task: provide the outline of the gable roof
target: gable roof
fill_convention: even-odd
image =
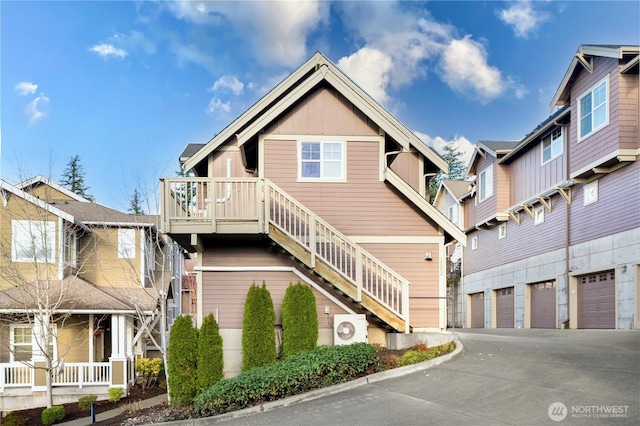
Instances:
[[[478,141],[476,145],[467,167],[466,175],[470,175],[479,154],[483,159],[488,154],[497,159],[510,153],[521,141]]]
[[[638,61],[638,57],[640,50],[640,46],[605,45],[580,45],[569,66],[559,86],[552,99],[550,106],[550,111],[557,106],[568,104],[570,91],[570,84],[575,74],[580,71],[580,66],[592,73],[593,69],[593,63],[592,59],[594,56],[621,59],[626,55],[636,55],[631,61],[630,67],[634,67]]]
[[[42,175],[38,175],[23,181],[17,184],[16,187],[20,189],[25,190],[30,187],[36,186],[42,184],[49,186],[57,191],[62,193],[71,198],[81,202],[89,202],[91,201],[73,192],[59,184],[47,178]]]
[[[221,145],[235,136],[240,147],[256,135],[279,115],[321,83],[327,83],[374,121],[378,126],[405,149],[415,149],[441,170],[447,171],[447,163],[413,133],[352,81],[322,54],[318,52],[274,88],[222,131],[203,146],[192,156],[185,161],[185,168],[189,170],[194,168]]]
[[[470,193],[470,188],[471,182],[463,180],[443,180],[442,184],[458,201],[466,195]]]
[[[86,203],[84,202],[60,200],[52,200],[50,204],[78,218],[87,224],[115,225],[126,226],[135,226],[142,227],[155,226],[159,222],[158,216],[146,215],[135,215],[127,214],[100,204],[93,202]]]

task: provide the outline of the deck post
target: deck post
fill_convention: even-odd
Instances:
[[[402,316],[404,320],[405,324],[405,334],[408,334],[410,332],[409,311],[409,284],[407,281],[403,281],[402,286]]]
[[[315,269],[316,253],[317,248],[316,239],[316,221],[314,217],[310,217],[309,226],[309,236],[308,234],[309,239],[310,259],[310,267]]]
[[[362,272],[363,266],[362,260],[363,256],[361,248],[357,245],[356,254],[356,301],[359,302],[362,300],[362,296],[363,276]]]

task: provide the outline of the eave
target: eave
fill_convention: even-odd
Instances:
[[[628,164],[635,162],[640,154],[640,148],[638,149],[619,149],[587,165],[571,174],[570,178],[579,183],[589,182],[621,168]]]

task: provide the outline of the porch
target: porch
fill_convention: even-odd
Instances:
[[[401,276],[267,179],[259,178],[198,178],[167,178],[161,180],[161,218],[163,230],[184,247],[191,251],[197,251],[201,248],[200,236],[214,234],[264,234],[351,299],[380,319],[391,328],[404,333],[410,332],[409,319],[409,282]]]

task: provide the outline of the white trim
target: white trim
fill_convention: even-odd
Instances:
[[[64,279],[64,273],[65,257],[66,249],[65,245],[66,241],[66,230],[64,226],[64,222],[62,218],[58,217],[57,229],[58,245],[58,279],[60,280]]]
[[[145,232],[140,232],[140,286],[145,289],[146,273],[146,255],[147,257],[146,248],[146,237]]]
[[[478,198],[477,196],[478,204],[492,197],[493,195],[494,178],[493,173],[493,162],[483,169],[478,175],[477,183],[479,187],[478,192]],[[485,174],[485,185],[482,184],[482,175]],[[482,195],[483,189],[485,194],[484,197]]]
[[[277,134],[260,134],[260,140],[289,141],[301,141],[312,142],[316,141],[343,142],[379,142],[384,140],[384,138],[378,135],[374,136],[369,136],[365,135],[361,136],[335,135],[320,135],[316,134],[304,135],[291,135],[287,134],[285,135]]]
[[[507,234],[507,223],[505,222],[503,223],[501,223],[498,228],[498,237],[499,239],[503,239],[506,238]]]
[[[77,201],[84,202],[90,202],[89,200],[79,195],[55,182],[47,178],[42,175],[38,175],[21,182],[15,186],[23,191],[25,187],[30,186],[36,183],[42,183],[63,194]]]
[[[297,140],[297,182],[347,182],[347,142],[344,140],[326,140],[323,138],[319,140],[305,136],[304,138]],[[320,148],[318,163],[320,176],[316,177],[306,177],[302,176],[302,165],[303,161],[302,156],[302,144],[318,144]],[[340,165],[340,176],[336,177],[327,177],[323,176],[324,162],[337,163],[339,162],[335,160],[327,160],[322,157],[325,149],[325,144],[339,144],[341,157],[339,161]],[[317,160],[313,160],[314,164]]]
[[[444,244],[444,236],[438,245],[439,254],[438,258],[439,262],[439,272],[438,270],[439,278],[439,326],[440,330],[445,330],[447,327],[447,319],[448,315],[447,308],[447,291],[446,258]]]
[[[585,91],[578,97],[576,106],[577,112],[577,142],[579,143],[606,127],[610,122],[610,101],[611,103],[610,94],[610,78],[608,73],[607,76],[602,79]],[[593,91],[604,83],[606,83],[606,99],[604,104],[605,108],[605,121],[597,127],[592,127],[591,131],[583,136],[581,135],[582,129],[582,122],[581,100],[585,97],[590,94],[592,95],[592,103],[590,112],[591,114],[591,124],[593,125]]]
[[[545,221],[545,209],[543,205],[539,205],[534,208],[533,213],[534,225],[538,225],[544,223]]]
[[[540,144],[541,166],[547,165],[548,163],[564,154],[564,136],[565,132],[563,127],[559,127],[551,130],[542,137],[541,136]],[[553,138],[553,134],[559,130],[560,132],[559,140],[560,142],[560,148],[559,152],[555,155],[553,155],[553,150],[552,150],[554,142],[558,140]],[[545,161],[544,156],[544,145],[546,137],[549,137],[549,147],[550,155],[549,159]]]
[[[600,158],[583,167],[570,175],[570,178],[573,179],[591,170],[612,159],[617,158],[621,161],[620,157],[633,156],[640,156],[640,148],[636,149],[619,149],[612,152],[607,155]]]
[[[358,244],[438,244],[443,241],[444,237],[442,236],[347,236],[350,240]]]
[[[301,280],[310,285],[334,303],[349,313],[355,314],[356,312],[336,298],[335,297],[295,268],[282,266],[244,266],[240,267],[220,266],[196,266],[193,271],[202,272],[291,272],[298,276]],[[200,295],[201,287],[198,290]],[[200,308],[198,312],[202,312]],[[197,299],[202,299],[201,297]]]
[[[598,182],[599,178],[595,180],[588,183],[583,186],[583,206],[587,206],[596,203],[599,199],[599,186]],[[587,195],[590,188],[594,188],[595,190],[595,198],[587,200]]]

